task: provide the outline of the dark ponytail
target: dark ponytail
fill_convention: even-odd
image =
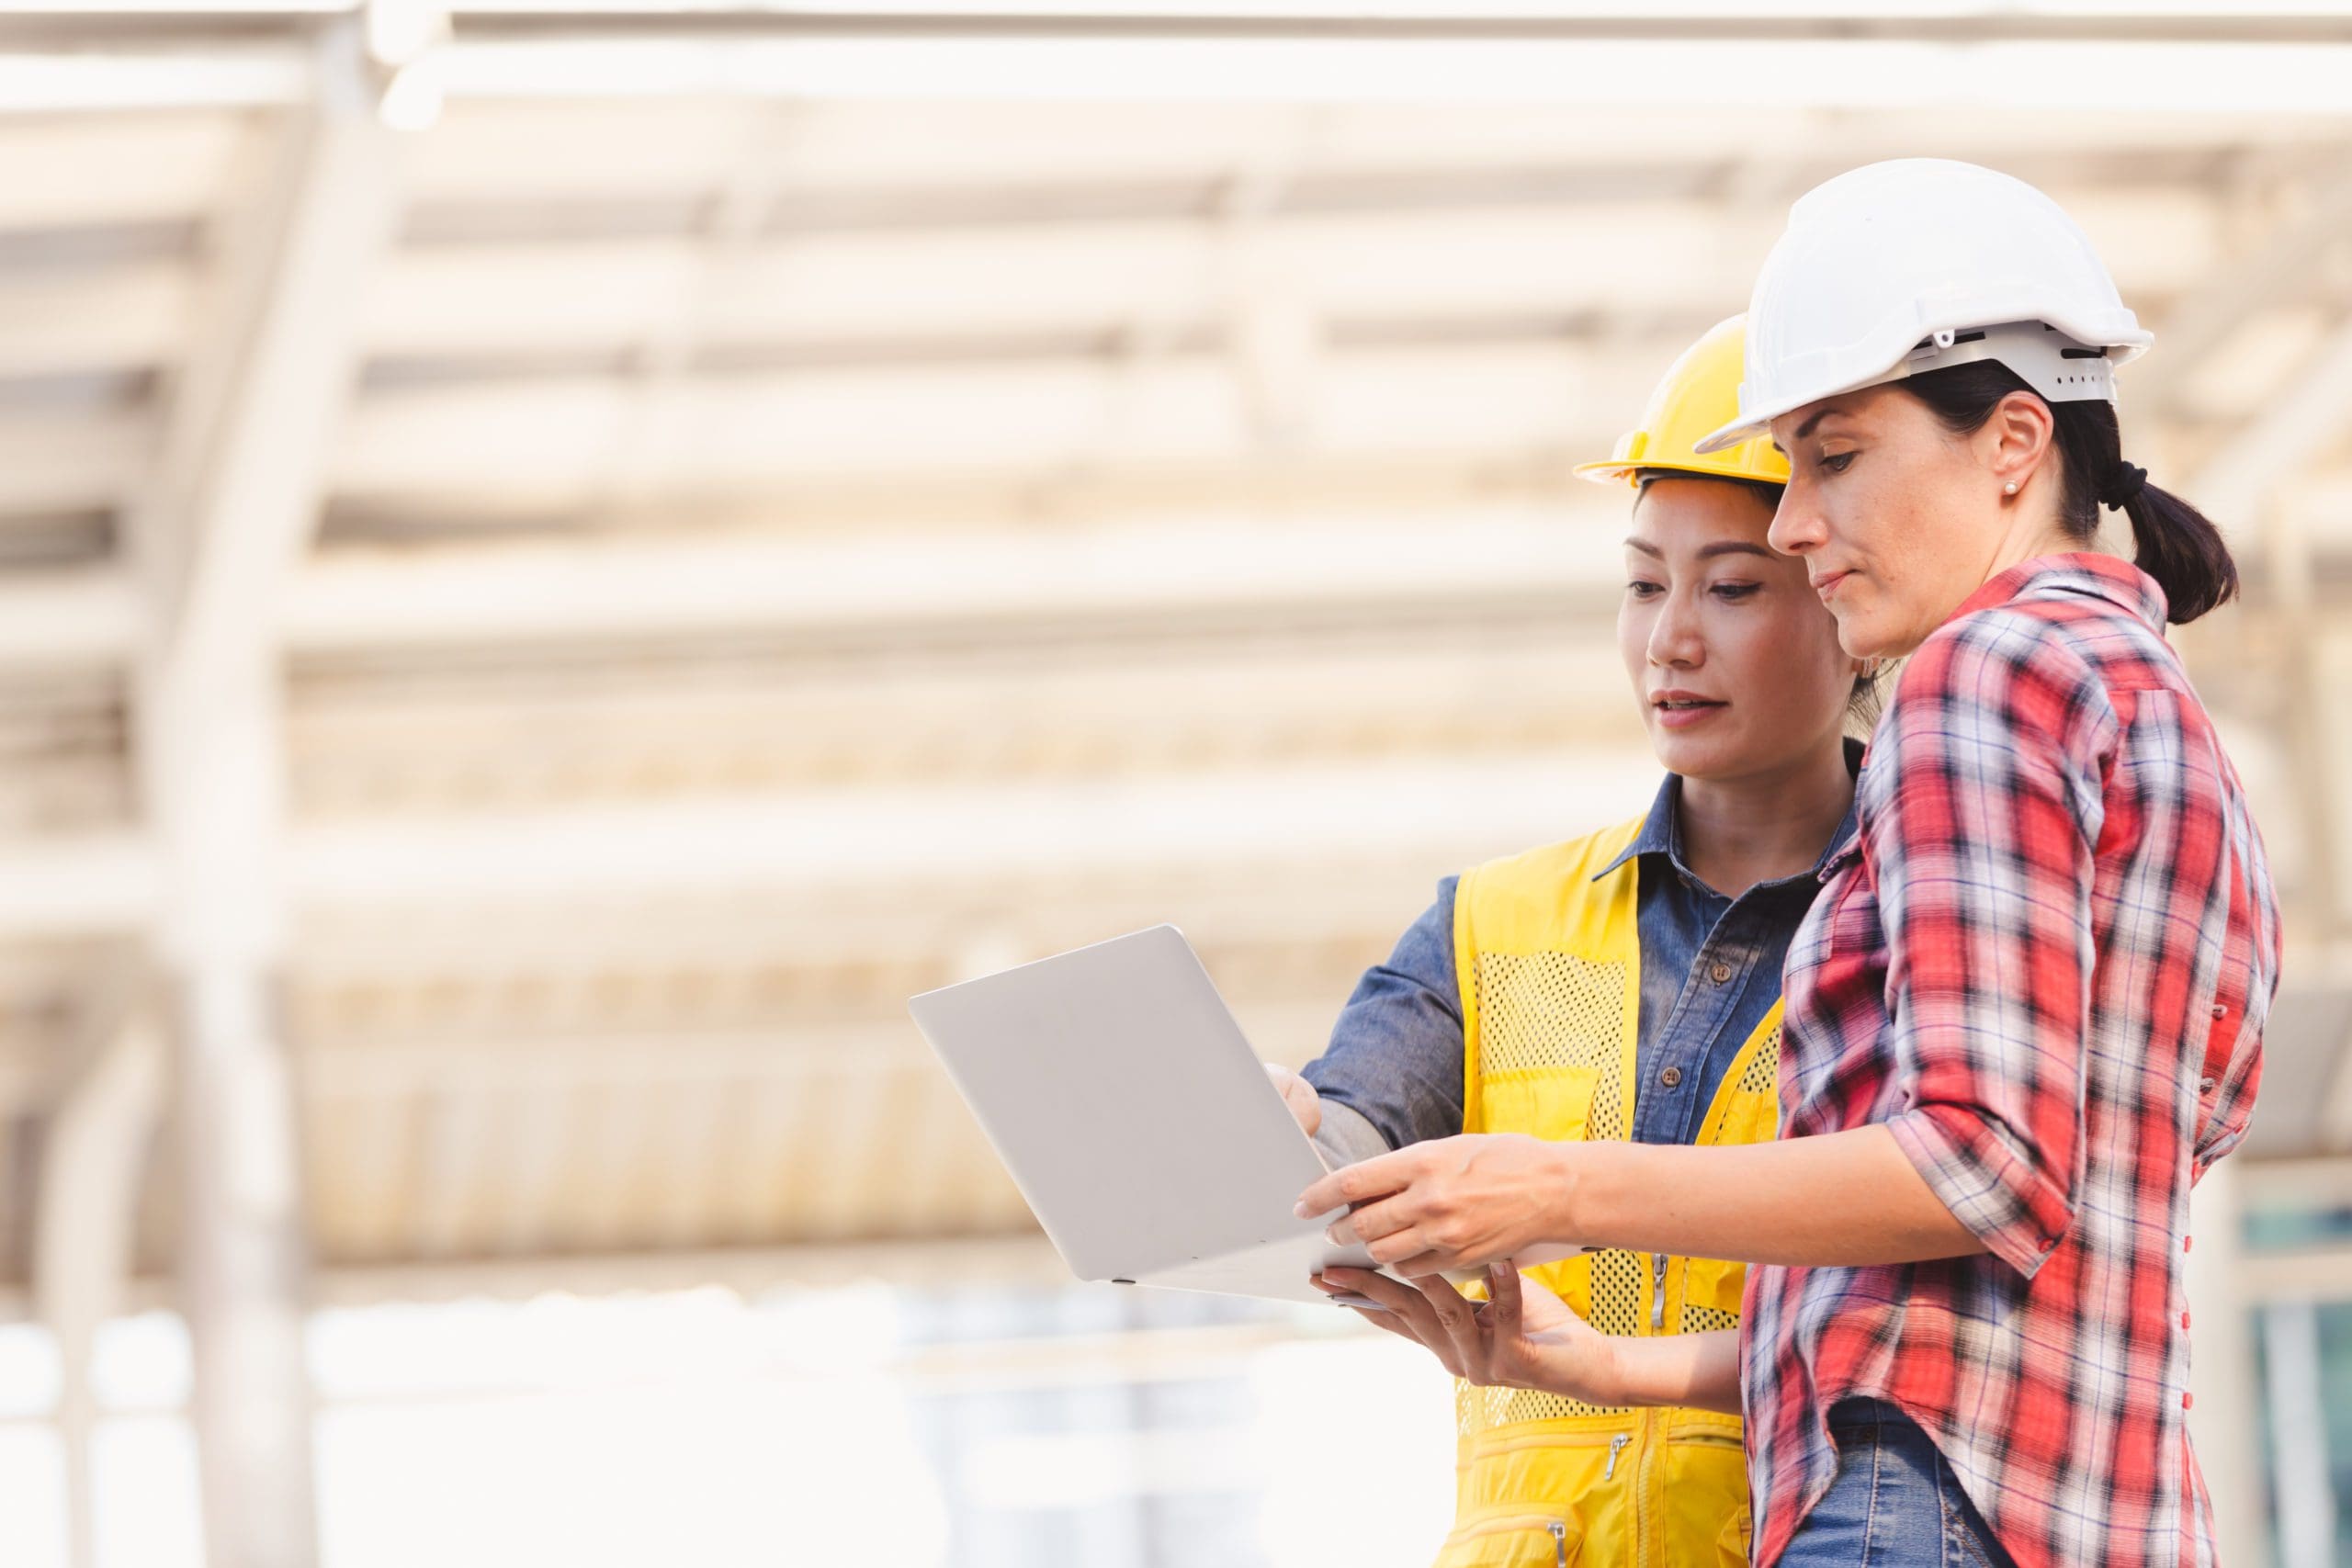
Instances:
[[[2188,502],[2145,481],[2145,470],[2126,463],[2120,456],[2120,437],[2114,405],[2101,400],[2050,404],[2054,423],[2053,445],[2062,461],[2060,520],[2070,541],[2086,546],[2097,536],[2100,504],[2125,512],[2135,537],[2135,564],[2155,581],[2166,597],[2171,623],[2188,624],[2235,596],[2240,586],[2236,566],[2217,527]],[[1996,361],[1980,361],[1914,376],[1893,385],[1916,396],[1954,435],[1968,435],[1982,428],[2005,395],[2031,389],[2022,378]]]

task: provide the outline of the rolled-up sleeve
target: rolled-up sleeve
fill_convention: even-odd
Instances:
[[[1302,1071],[1324,1099],[1357,1113],[1391,1148],[1460,1133],[1463,1114],[1464,1034],[1453,959],[1453,910],[1456,878],[1441,881],[1436,900],[1401,936],[1387,962],[1366,970],[1335,1024],[1327,1051]]]
[[[2086,1032],[2094,962],[2091,908],[2106,771],[2120,730],[2110,697],[2081,656],[2031,618],[1998,614],[1973,616],[1927,642],[1907,666],[1862,780],[1862,848],[1887,940],[1886,1002],[1899,1107],[1887,1123],[1905,1153],[1951,1213],[1996,1256],[2030,1278],[2062,1241],[2075,1219],[2083,1171]]]

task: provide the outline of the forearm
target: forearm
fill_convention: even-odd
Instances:
[[[1339,1101],[1327,1100],[1320,1102],[1320,1124],[1311,1139],[1330,1168],[1337,1168],[1390,1152],[1390,1146],[1378,1128],[1360,1112]]]
[[[1954,1218],[1882,1125],[1763,1144],[1706,1147],[1610,1142],[1559,1145],[1555,1153],[1560,1172],[1554,1239],[1580,1245],[1777,1265],[1860,1267],[1974,1255],[1986,1250],[1977,1236]]]
[[[1639,1406],[1664,1406],[1703,1409],[1736,1416],[1743,1410],[1738,1356],[1738,1330],[1729,1329],[1703,1333],[1611,1339],[1617,1364],[1615,1395],[1604,1403]]]

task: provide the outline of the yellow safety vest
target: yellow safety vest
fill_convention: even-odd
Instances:
[[[1462,875],[1455,897],[1454,944],[1465,1044],[1464,1132],[1516,1132],[1554,1140],[1628,1138],[1635,1102],[1641,960],[1637,928],[1638,858],[1593,881],[1639,834],[1641,822],[1488,863]],[[1458,1520],[1438,1558],[1438,1568],[1565,1568],[1568,1564],[1727,1568],[1747,1562],[1748,1495],[1738,1418],[1702,1410],[1605,1408],[1532,1391],[1481,1387],[1458,1383]],[[1604,1333],[1632,1337],[1736,1328],[1746,1268],[1736,1263],[1607,1250],[1529,1270]],[[1695,1141],[1718,1145],[1770,1140],[1778,1131],[1777,1069],[1782,1005],[1777,1000],[1730,1066]]]

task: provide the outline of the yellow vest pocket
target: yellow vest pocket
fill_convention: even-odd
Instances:
[[[1575,1511],[1564,1508],[1557,1513],[1509,1516],[1469,1523],[1450,1534],[1438,1559],[1437,1568],[1569,1568],[1581,1561],[1584,1536]]]
[[[1487,1076],[1480,1082],[1483,1106],[1480,1130],[1518,1132],[1557,1142],[1584,1140],[1587,1134],[1600,1076],[1597,1067],[1564,1067]]]

